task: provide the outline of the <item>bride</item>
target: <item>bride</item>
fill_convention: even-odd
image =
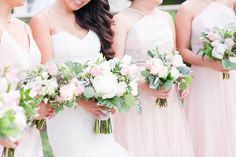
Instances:
[[[46,63],[50,61],[57,63],[62,63],[68,61],[77,61],[91,59],[102,51],[108,60],[114,57],[114,53],[111,48],[113,34],[111,30],[111,22],[112,16],[109,12],[109,6],[107,0],[57,0],[57,1],[33,17],[31,21],[31,29],[32,27],[34,37],[42,53],[42,63]],[[53,149],[54,157],[128,157],[127,153],[115,142],[112,135],[98,135],[93,132],[93,128],[95,119],[104,116],[103,107],[99,106],[93,101],[85,101],[80,103],[76,109],[71,109],[67,108],[55,117],[47,121],[49,140]]]

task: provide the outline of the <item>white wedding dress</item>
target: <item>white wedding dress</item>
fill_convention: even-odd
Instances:
[[[77,109],[67,108],[63,111],[50,120],[47,120],[47,129],[50,143],[51,143],[54,155],[54,157],[128,157],[128,155],[124,149],[118,144],[114,140],[112,135],[99,135],[94,133],[93,131],[95,120],[90,113],[86,112],[78,105]],[[78,61],[91,59],[95,57],[100,51],[100,41],[97,35],[93,31],[89,31],[85,37],[81,39],[69,33],[65,32],[60,32],[52,35],[54,51],[54,57],[52,62],[57,63],[61,63],[69,61]]]
[[[40,52],[33,39],[31,32],[28,32],[30,47],[28,51],[26,50],[18,43],[16,41],[7,31],[0,27],[0,32],[2,32],[2,36],[0,40],[0,67],[5,66],[3,65],[8,65],[22,69],[27,69],[29,68],[40,64],[41,57]],[[24,133],[18,147],[16,149],[15,153],[15,157],[43,157],[43,154],[41,140],[39,132],[36,128],[37,127],[33,126],[27,129]],[[2,146],[0,146],[0,156],[2,153]]]

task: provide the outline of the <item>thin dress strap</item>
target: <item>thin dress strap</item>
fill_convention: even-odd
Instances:
[[[49,24],[51,29],[51,35],[55,33],[55,26],[53,22],[53,18],[51,18],[50,13],[52,11],[49,11],[45,12],[45,14],[48,19]]]
[[[139,10],[129,7],[128,10],[136,12],[144,16],[149,15]]]
[[[32,40],[31,36],[32,34],[28,25],[24,23],[25,32],[26,32],[28,40],[28,51],[26,52],[29,52],[31,48],[31,43],[32,45],[31,40]]]

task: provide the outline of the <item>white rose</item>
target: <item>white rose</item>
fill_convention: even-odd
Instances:
[[[150,73],[153,75],[157,75],[160,71],[160,66],[152,66],[150,70]]]
[[[221,41],[217,39],[218,40],[215,40],[212,42],[211,43],[212,46],[214,47],[221,43]]]
[[[6,92],[8,87],[8,83],[7,79],[3,78],[1,78],[0,81],[0,93],[5,93]]]
[[[5,104],[9,106],[10,108],[14,108],[15,107],[19,104],[20,100],[20,95],[19,91],[11,91],[8,93],[3,94],[3,104]]]
[[[175,56],[174,54],[173,61],[173,66],[175,67],[179,67],[184,65],[183,60],[183,59],[180,55],[176,54]]]
[[[121,62],[127,65],[130,65],[132,60],[132,57],[131,57],[127,55],[126,55],[122,58]]]
[[[174,80],[178,79],[180,75],[179,71],[175,68],[172,68],[170,72],[172,77],[174,78]]]
[[[49,75],[47,72],[43,72],[41,75],[43,79],[48,79]]]
[[[43,83],[44,87],[42,88],[41,93],[43,95],[50,94],[48,95],[54,94],[56,90],[58,87],[58,85],[56,79],[52,78],[53,79],[43,81]]]
[[[163,63],[159,58],[155,58],[153,59],[152,60],[152,65],[150,71],[151,74],[156,75],[160,73],[161,73],[163,65]]]
[[[106,74],[108,75],[100,75],[94,78],[94,80],[92,81],[94,89],[95,89],[96,93],[103,96],[101,97],[104,99],[113,98],[116,94],[116,88],[118,85],[117,77],[113,74],[111,73]]]
[[[123,96],[125,94],[127,86],[125,82],[121,82],[117,85],[116,90],[116,96]]]
[[[133,81],[130,83],[131,91],[132,89],[131,93],[133,96],[137,96],[138,94],[138,83],[135,81]]]
[[[110,62],[103,62],[103,63],[97,66],[97,67],[102,75],[105,75],[111,72],[111,67],[109,63]]]
[[[152,61],[153,65],[156,66],[162,66],[163,64],[162,60],[158,58],[153,58]]]
[[[138,72],[138,67],[137,66],[133,64],[134,65],[129,66],[129,75],[133,77],[137,77],[136,76]]]
[[[218,59],[223,59],[224,54],[227,49],[227,46],[221,43],[220,43],[214,47],[212,51],[212,56]]]
[[[159,77],[166,78],[168,74],[168,68],[166,66],[162,66],[158,74],[159,74]]]
[[[236,57],[230,57],[229,60],[234,63],[236,63]]]
[[[75,93],[76,88],[75,84],[71,83],[68,85],[64,86],[60,88],[60,96],[62,99],[63,100],[67,101],[68,99],[68,101],[73,99],[73,97]]]
[[[14,121],[17,126],[20,130],[24,130],[26,127],[27,126],[26,119],[23,108],[19,107],[16,109],[15,116],[15,120]]]

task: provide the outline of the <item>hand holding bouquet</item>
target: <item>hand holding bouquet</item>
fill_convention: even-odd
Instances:
[[[77,79],[72,77],[73,75],[71,71],[70,67],[65,64],[58,65],[54,64],[48,64],[46,65],[41,65],[28,71],[25,78],[23,79],[23,83],[25,87],[29,88],[34,94],[34,96],[38,103],[42,102],[46,104],[51,104],[57,113],[61,112],[64,108],[65,106],[67,107],[71,107],[71,108],[76,106],[76,97],[83,92],[83,87]],[[45,120],[38,121],[38,120],[34,122],[39,125],[38,126],[39,130],[40,129],[44,126]]]
[[[138,94],[137,80],[136,77],[137,67],[131,64],[131,57],[125,56],[122,60],[114,59],[107,61],[105,59],[102,55],[99,55],[95,61],[90,61],[86,63],[83,72],[78,75],[78,79],[83,82],[84,82],[85,90],[83,94],[83,98],[89,100],[89,99],[94,100],[100,105],[104,106],[109,109],[113,108],[117,109],[122,112],[128,111],[136,102]],[[112,132],[112,127],[110,118],[106,119],[97,119],[95,123],[95,133],[108,134]]]
[[[24,99],[26,93],[22,90],[18,89],[19,80],[17,76],[18,72],[17,73],[16,69],[12,69],[9,67],[4,67],[4,68],[0,73],[0,139],[7,140],[11,140],[9,141],[15,142],[19,140],[23,131],[26,129],[27,125],[27,115],[32,115],[31,111],[25,111],[21,104],[23,104],[29,103]],[[4,150],[2,156],[5,157],[14,157],[14,149],[12,148],[4,148]]]
[[[201,36],[201,40],[203,44],[203,47],[204,48],[200,49],[198,53],[202,55],[202,58],[206,56],[210,59],[216,61],[220,61],[222,64],[224,68],[230,68],[235,70],[236,68],[236,26],[228,26],[224,28],[214,27],[213,29],[203,32]],[[223,79],[228,80],[230,77],[229,73],[223,73]]]
[[[186,90],[191,83],[192,81],[191,71],[190,68],[185,65],[182,58],[178,53],[177,51],[160,51],[156,48],[148,51],[148,55],[150,58],[146,63],[145,68],[141,73],[142,75],[145,79],[150,88],[159,90],[161,89],[170,90],[173,86],[173,85],[177,84],[182,91]],[[159,107],[166,107],[167,105],[167,100],[165,99],[157,98],[156,103]]]

